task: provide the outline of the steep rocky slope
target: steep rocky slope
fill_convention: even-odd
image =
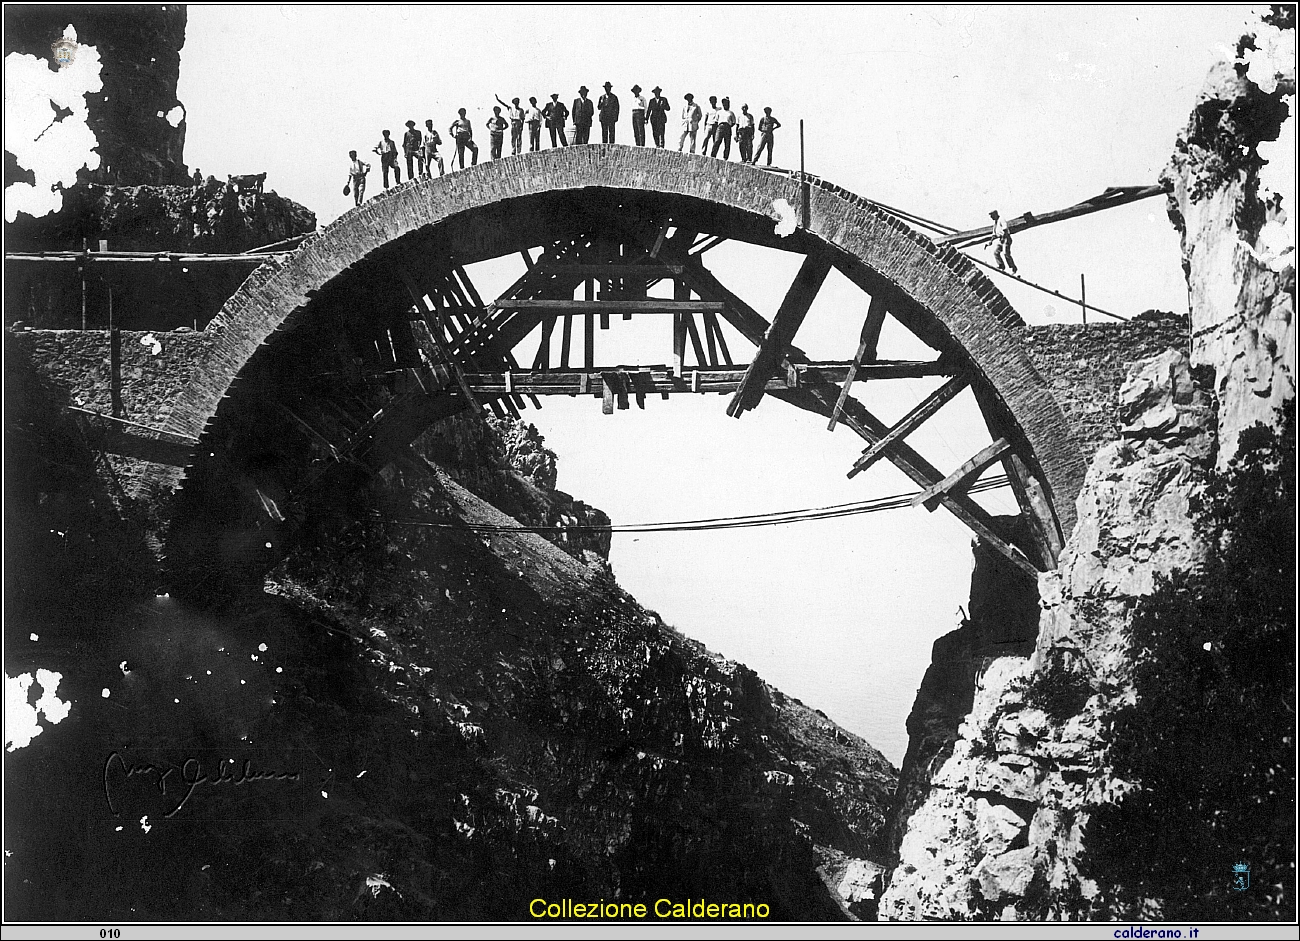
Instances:
[[[890,918],[1295,918],[1294,401],[1294,250],[1279,227],[1284,200],[1260,185],[1261,145],[1280,136],[1294,144],[1294,73],[1279,75],[1272,62],[1241,60],[1213,71],[1170,166],[1171,216],[1180,228],[1192,299],[1192,352],[1157,355],[1134,369],[1120,396],[1121,439],[1097,452],[1078,502],[1079,521],[1055,571],[1039,579],[1042,613],[1033,653],[989,660],[948,756],[931,776],[926,798],[909,818],[880,914]],[[1294,41],[1294,17],[1275,11],[1240,53]],[[1240,889],[1240,869],[1248,869],[1253,890]]]
[[[526,919],[531,899],[699,900],[767,905],[770,918],[832,919],[873,914],[878,852],[895,771],[871,746],[664,625],[617,588],[597,543],[552,545],[455,482],[515,504],[524,518],[599,521],[602,514],[550,489],[555,459],[532,431],[462,419],[427,437],[416,458],[362,485],[320,492],[296,548],[257,590],[203,612],[141,591],[151,554],[130,536],[130,505],[99,490],[109,476],[67,421],[37,420],[51,404],[29,391],[10,413],[11,505],[7,575],[26,590],[6,594],[7,669],[58,669],[71,715],[7,758],[8,792],[7,911],[17,918]],[[74,555],[69,572],[99,573],[104,583],[49,578],[50,556],[31,550],[62,541]],[[233,783],[261,772],[289,776]],[[503,528],[477,534],[466,525]]]

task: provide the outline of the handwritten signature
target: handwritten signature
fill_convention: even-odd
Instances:
[[[241,763],[229,758],[219,761],[214,774],[209,775],[199,758],[189,757],[179,764],[131,760],[114,750],[106,759],[103,772],[104,794],[110,810],[116,816],[121,813],[113,797],[113,778],[111,774],[115,769],[126,779],[156,777],[156,786],[160,794],[167,795],[169,786],[174,788],[172,794],[181,796],[175,807],[163,814],[164,818],[170,818],[180,811],[202,785],[239,787],[261,782],[301,783],[305,778],[305,770],[254,769],[252,759],[244,759]]]

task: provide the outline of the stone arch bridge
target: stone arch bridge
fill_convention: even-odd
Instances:
[[[649,394],[731,393],[727,412],[739,417],[769,396],[844,424],[864,440],[853,474],[882,459],[892,461],[925,492],[917,503],[945,508],[1028,573],[1053,568],[1086,467],[1067,420],[1021,345],[1022,321],[998,290],[960,252],[936,245],[870,202],[821,180],[669,151],[591,144],[510,157],[440,178],[420,178],[384,192],[252,274],[208,327],[213,345],[162,423],[168,438],[187,442],[182,459],[150,465],[139,485],[141,494],[175,491],[166,551],[173,570],[231,563],[269,567],[291,527],[293,501],[336,474],[384,467],[434,422],[464,409],[514,412],[535,395],[601,395],[607,411]],[[812,363],[793,341],[832,267],[869,296],[853,360]],[[800,255],[799,273],[768,317],[710,271],[706,251],[724,240],[736,240]],[[989,430],[989,445],[958,468],[938,468],[908,444],[907,436],[967,386],[972,390]],[[597,324],[644,315],[671,317],[673,347],[649,352],[649,365],[609,366],[598,363]],[[941,375],[943,384],[893,426],[879,420],[856,395],[867,381]],[[1018,500],[1020,520],[994,519],[965,492],[986,468],[1001,462]],[[527,270],[495,299],[481,297],[465,266],[506,255],[522,257]],[[876,354],[882,324],[892,316],[934,353],[924,361],[880,361]],[[518,363],[513,351],[528,336],[541,339],[533,363]],[[728,346],[722,322],[753,346],[743,353]]]

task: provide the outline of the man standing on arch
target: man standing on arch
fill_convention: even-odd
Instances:
[[[682,128],[679,143],[679,153],[683,150],[686,141],[689,135],[692,155],[696,152],[696,142],[699,125],[701,118],[701,108],[694,101],[693,93],[685,93],[685,104],[681,112]]]
[[[565,128],[569,113],[567,107],[558,100],[558,93],[552,93],[550,102],[544,108],[542,113],[549,131],[552,149],[558,146],[568,146]],[[557,145],[557,133],[559,142]]]
[[[607,81],[604,85],[605,93],[599,100],[597,106],[600,116],[600,121],[602,128],[602,143],[615,143],[616,126],[620,110],[619,98],[612,91],[612,83]]]
[[[540,150],[540,131],[544,116],[544,112],[538,109],[536,97],[529,97],[530,106],[525,113],[525,119],[528,126],[529,138],[529,152],[535,152]]]
[[[657,86],[652,89],[653,96],[649,102],[647,108],[647,117],[651,127],[654,143],[657,148],[665,148],[665,130],[670,108],[668,100],[661,95],[662,88]]]
[[[574,124],[574,144],[589,144],[590,131],[594,116],[594,104],[587,96],[589,90],[587,86],[583,85],[579,88],[579,97],[574,100],[571,112]]]
[[[422,138],[422,133],[417,129],[415,120],[409,120],[405,123],[407,128],[403,140],[403,150],[409,179],[414,180],[417,175],[417,169],[420,174],[424,173]]]
[[[460,164],[460,169],[464,169],[464,154],[467,149],[472,153],[472,165],[477,165],[478,148],[472,138],[472,123],[466,118],[466,108],[460,108],[458,112],[459,118],[450,126],[449,130],[456,145],[456,154]]]
[[[634,84],[631,89],[633,96],[632,122],[635,146],[645,147],[645,123],[647,104],[646,99],[641,94],[642,89],[638,84]]]

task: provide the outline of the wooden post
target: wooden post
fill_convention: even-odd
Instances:
[[[879,336],[886,313],[884,302],[879,296],[873,296],[869,308],[860,336],[860,343],[848,372],[837,403],[832,412],[827,430],[833,432],[858,370],[863,363],[873,361],[877,358],[877,348]]]
[[[800,171],[802,204],[801,209],[801,224],[805,229],[809,226],[810,204],[810,184],[806,177],[805,162],[804,131],[804,121],[801,117],[799,124],[800,146]]]
[[[84,332],[87,328],[87,267],[89,263],[88,257],[88,241],[83,237],[83,255],[87,256],[83,258],[80,268],[81,286],[81,328]]]
[[[562,331],[561,358],[560,364],[562,369],[568,369],[570,357],[572,330],[572,315],[565,315],[563,318]]]
[[[585,368],[589,370],[594,369],[594,315],[587,312],[584,316],[584,335],[585,345],[584,358]],[[584,282],[585,290],[585,300],[594,300],[594,283],[590,278]]]
[[[124,411],[121,394],[121,342],[120,331],[113,318],[113,298],[112,285],[108,284],[108,315],[110,350],[110,394],[112,415],[116,418],[124,418]]]
[[[1082,321],[1083,325],[1087,325],[1086,287],[1084,275],[1082,272],[1080,276],[1081,296],[1080,301],[1082,316]]]

